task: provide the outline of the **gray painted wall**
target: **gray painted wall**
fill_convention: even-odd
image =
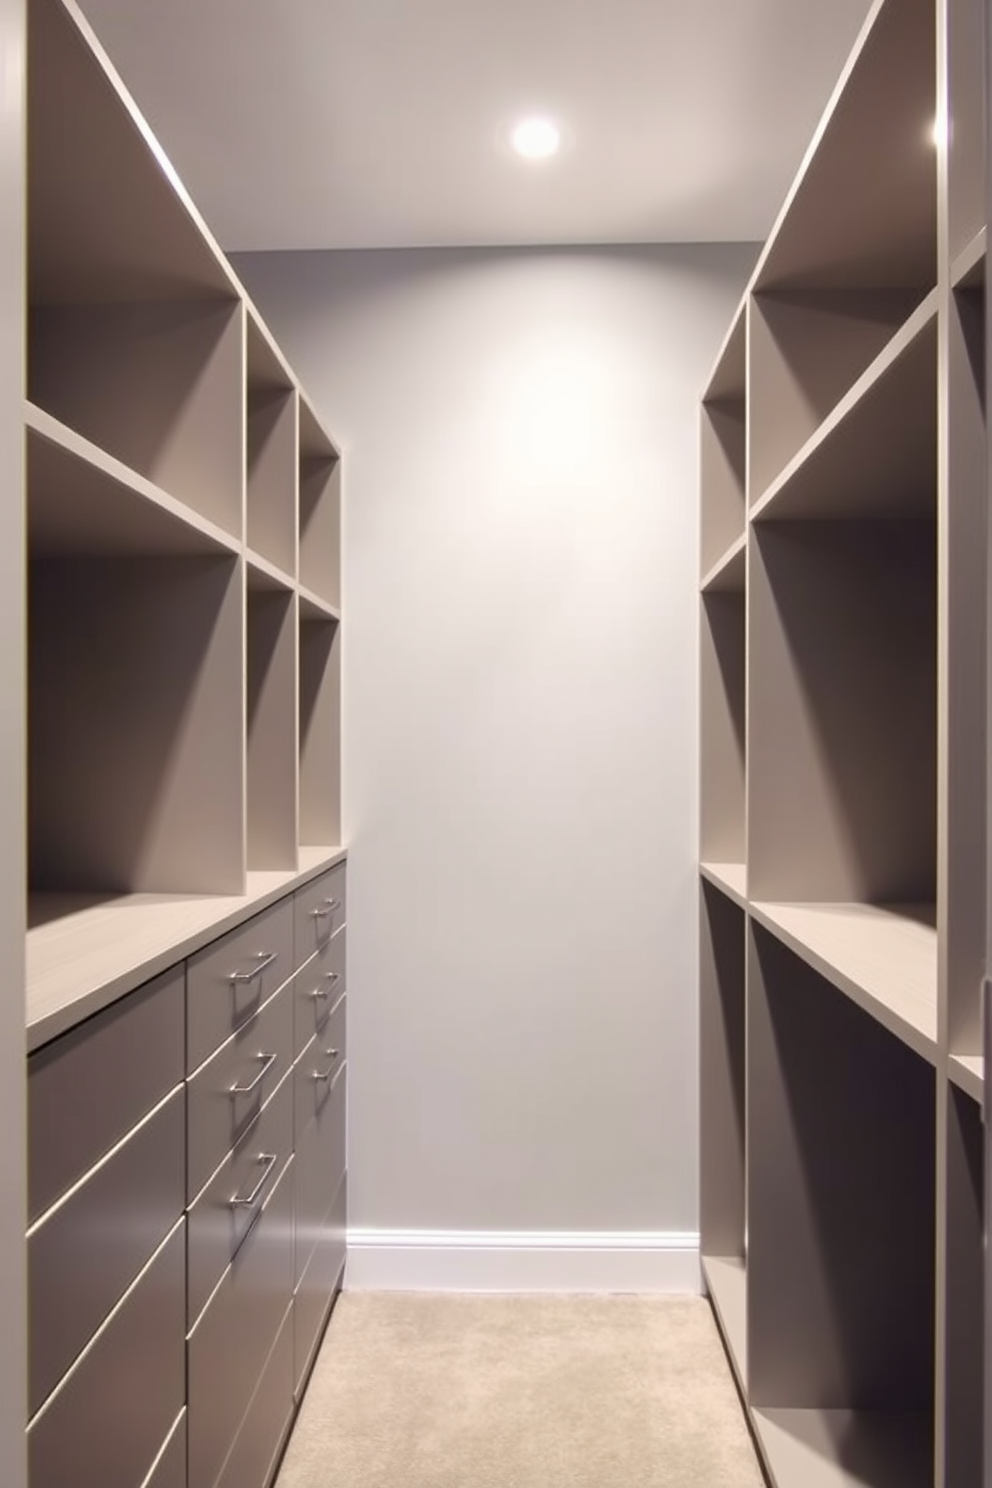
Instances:
[[[345,555],[345,837],[349,844],[350,1222],[361,1227],[479,1230],[693,1230],[697,1229],[696,822],[697,398],[754,258],[748,246],[631,249],[278,254],[242,257],[237,265],[324,417],[347,448]]]
[[[0,504],[0,631],[7,640],[0,653],[0,781],[0,942],[3,946],[5,986],[0,1005],[0,1113],[4,1138],[0,1152],[0,1411],[0,1482],[7,1488],[22,1488],[26,1481],[25,1425],[27,1408],[26,1368],[25,1263],[26,1189],[24,953],[25,913],[24,743],[24,505],[23,501],[24,229],[24,0],[0,0],[0,271],[0,488],[5,498]]]

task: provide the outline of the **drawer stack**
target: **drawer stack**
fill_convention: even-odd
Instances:
[[[139,1488],[158,1461],[153,1488],[178,1488],[184,1480],[171,1465],[183,1459],[185,1391],[185,1216],[184,977],[181,967],[151,983],[32,1056],[29,1066],[29,1471],[35,1488],[77,1488],[82,1480],[110,1488]]]
[[[189,1488],[215,1488],[245,1428],[253,1398],[292,1303],[293,1211],[292,1040],[293,904],[287,897],[190,959],[187,974],[188,1250]],[[289,1369],[271,1378],[267,1408],[273,1429],[243,1487],[261,1486],[293,1412],[292,1382]]]
[[[30,1057],[29,1140],[30,1471],[32,1488],[76,1488],[83,1481],[107,1488],[263,1488],[271,1480],[344,1269],[346,1215],[345,870],[342,862]]]
[[[295,941],[307,959],[294,980],[294,1138],[296,1154],[296,1195],[293,1376],[296,1399],[301,1396],[345,1261],[346,1177],[346,872],[342,864],[295,895]]]

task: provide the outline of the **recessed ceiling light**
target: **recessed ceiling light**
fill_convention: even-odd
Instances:
[[[559,150],[561,139],[559,127],[551,119],[544,117],[529,117],[519,122],[514,128],[511,135],[511,142],[515,151],[524,159],[535,161],[544,160],[554,156]]]

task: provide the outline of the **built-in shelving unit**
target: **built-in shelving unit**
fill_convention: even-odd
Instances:
[[[980,989],[985,945],[986,638],[985,191],[982,4],[977,0],[875,0],[731,326],[702,399],[700,489],[700,896],[701,1238],[705,1281],[765,1467],[776,1488],[981,1488],[983,1357]]]
[[[101,993],[118,996],[133,975],[211,913],[215,920],[332,859],[340,844],[341,456],[246,293],[208,232],[73,0],[30,0],[28,59],[28,398],[25,410],[28,525],[29,857],[28,1022],[50,1028],[69,1015],[73,988],[89,1012]]]

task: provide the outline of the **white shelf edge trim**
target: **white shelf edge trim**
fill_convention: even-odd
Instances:
[[[697,1232],[566,1232],[448,1231],[351,1228],[349,1232],[345,1290],[640,1293],[701,1294],[702,1286]]]

